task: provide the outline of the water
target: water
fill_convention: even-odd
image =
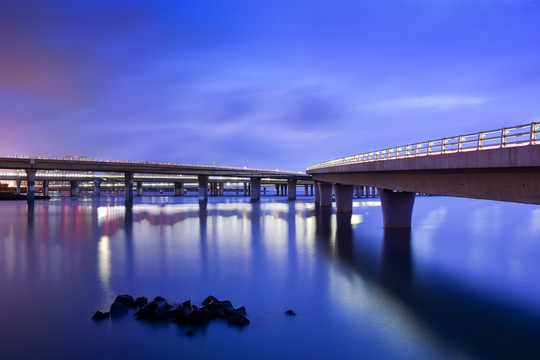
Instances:
[[[443,197],[416,197],[412,231],[383,231],[380,204],[376,199],[355,200],[352,216],[314,210],[313,198],[301,197],[295,202],[265,196],[260,204],[251,204],[246,197],[211,198],[205,210],[200,208],[195,197],[138,197],[131,208],[125,208],[121,197],[81,198],[57,197],[28,208],[26,202],[0,202],[0,353],[2,359],[108,359],[183,358],[252,359],[301,358],[324,359],[453,359],[540,358],[540,240],[540,208],[535,206]],[[159,295],[177,303],[189,299],[198,303],[210,294],[247,308],[251,324],[240,331],[216,320],[190,338],[183,334],[188,329],[174,324],[143,323],[130,317],[94,322],[89,317],[97,310],[107,310],[117,294],[153,297]],[[283,313],[290,308],[299,314],[289,318]]]

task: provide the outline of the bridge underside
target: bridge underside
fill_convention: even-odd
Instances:
[[[313,179],[318,181],[339,184],[371,186],[385,189],[427,194],[516,202],[530,204],[540,204],[540,170],[536,168],[503,168],[501,169],[468,169],[464,170],[410,171],[351,172],[317,173],[312,173]]]

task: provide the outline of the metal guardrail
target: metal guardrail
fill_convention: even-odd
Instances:
[[[537,136],[539,132],[540,123],[534,123],[516,126],[464,135],[460,135],[436,140],[433,140],[381,150],[368,152],[349,156],[316,164],[312,166],[308,167],[307,171],[328,167],[340,165],[408,158],[413,157],[428,156],[462,152],[474,151],[521,146],[538,144],[540,140]]]

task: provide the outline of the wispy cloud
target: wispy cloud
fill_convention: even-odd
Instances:
[[[433,96],[413,97],[401,98],[379,101],[367,107],[371,109],[402,109],[425,108],[451,108],[463,106],[470,106],[482,104],[492,100],[487,97],[455,95],[431,95]]]

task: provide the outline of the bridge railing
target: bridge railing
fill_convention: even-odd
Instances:
[[[349,156],[324,162],[311,166],[307,170],[311,170],[339,165],[408,158],[412,157],[429,156],[454,153],[502,148],[518,146],[537,145],[540,141],[537,137],[540,127],[540,123],[527,124],[480,132],[471,134],[461,135],[400,146],[387,149],[368,152]]]

